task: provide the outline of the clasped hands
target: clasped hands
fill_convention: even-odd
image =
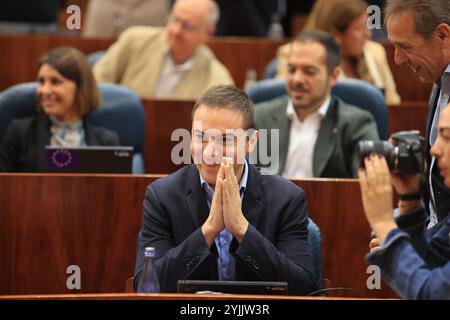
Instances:
[[[238,242],[241,242],[248,228],[249,223],[242,213],[241,199],[239,189],[239,185],[233,169],[230,158],[223,157],[221,165],[217,175],[215,187],[208,218],[202,226],[202,231],[209,248],[213,243],[215,238],[225,228],[236,238]]]

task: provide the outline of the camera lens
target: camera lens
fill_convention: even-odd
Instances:
[[[394,146],[390,143],[386,141],[360,141],[358,145],[359,151],[360,161],[360,167],[365,168],[364,159],[368,156],[372,154],[377,154],[383,156],[386,160],[391,171],[394,166]]]
[[[392,133],[390,140],[392,143],[385,141],[370,141],[368,140],[359,142],[358,148],[360,159],[360,167],[365,168],[364,159],[372,154],[377,154],[384,157],[391,172],[406,174],[413,174],[425,172],[426,164],[425,158],[423,152],[425,144],[425,139],[421,137],[418,131],[404,131],[400,132]]]

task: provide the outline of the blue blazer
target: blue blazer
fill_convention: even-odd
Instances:
[[[250,225],[241,243],[234,238],[229,249],[236,260],[235,276],[237,281],[287,281],[290,294],[306,294],[315,289],[313,265],[308,242],[306,198],[303,190],[284,178],[277,176],[261,175],[255,166],[249,164],[249,173],[247,187],[243,197],[242,210]],[[214,243],[209,249],[200,228],[208,217],[209,211],[204,191],[201,187],[199,173],[195,165],[190,165],[149,185],[145,194],[142,225],[137,241],[137,255],[135,271],[135,287],[137,287],[143,267],[144,253],[145,246],[153,246],[156,250],[156,268],[160,283],[161,292],[177,292],[177,280],[218,280],[218,251]]]
[[[426,229],[428,222],[428,215],[424,209],[396,218],[399,228],[391,231],[380,248],[368,254],[366,258],[370,264],[379,266],[382,272],[383,277],[389,284],[402,298],[411,299],[450,299],[450,213],[434,227],[434,233]]]

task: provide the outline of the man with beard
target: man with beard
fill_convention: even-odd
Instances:
[[[261,104],[256,107],[256,124],[258,129],[279,129],[279,157],[270,156],[274,159],[279,158],[278,164],[270,163],[271,168],[278,168],[277,172],[285,177],[296,178],[323,177],[348,178],[356,177],[359,166],[359,161],[357,147],[360,140],[378,140],[378,134],[375,122],[370,113],[353,106],[348,105],[336,97],[331,96],[331,89],[339,76],[340,50],[339,46],[331,35],[317,30],[300,34],[290,45],[290,50],[288,60],[288,74],[287,85],[288,95]],[[269,148],[273,144],[264,140],[264,136],[260,136],[260,144]],[[268,155],[272,154],[269,149]]]

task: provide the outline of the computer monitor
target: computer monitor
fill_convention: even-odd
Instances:
[[[132,165],[133,147],[125,146],[96,146],[74,147],[63,148],[59,147],[53,147],[47,146],[45,151],[46,153],[46,172],[74,173],[132,173]]]
[[[245,294],[255,294],[278,295],[287,295],[288,291],[288,286],[287,282],[277,282],[255,281],[228,281],[206,280],[179,280],[177,283],[177,293],[222,293]]]

